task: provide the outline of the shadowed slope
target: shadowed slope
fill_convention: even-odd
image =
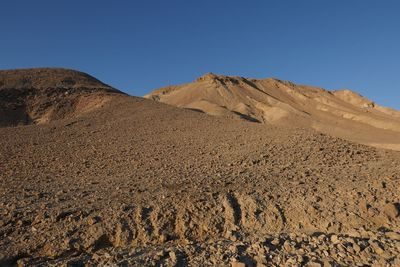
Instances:
[[[31,69],[9,70],[0,71],[0,126],[13,126],[21,124],[43,123],[62,118],[79,116],[84,113],[97,108],[106,102],[110,96],[121,92],[103,83],[87,74],[73,70],[44,68]]]

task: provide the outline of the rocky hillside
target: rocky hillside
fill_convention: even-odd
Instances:
[[[37,69],[31,69],[9,70],[0,71],[0,126],[13,126],[23,124],[39,124],[62,118],[79,116],[89,111],[96,109],[107,101],[111,95],[122,93],[117,90],[84,73],[72,70],[63,69],[39,68]]]
[[[399,192],[400,155],[397,151],[381,150],[335,138],[306,129],[290,129],[213,116],[178,108],[141,98],[125,96],[114,98],[103,108],[80,117],[54,121],[50,123],[25,127],[0,127],[0,182],[0,265],[39,266],[253,266],[370,266],[398,266],[400,253]]]
[[[44,70],[43,75],[2,75],[2,103],[20,108],[31,120],[20,123],[37,123],[19,127],[0,127],[0,266],[248,266],[400,266],[400,152],[369,147],[306,129],[271,126],[266,117],[237,109],[237,115],[214,116],[145,99],[125,95],[82,73],[62,70]],[[286,118],[299,125],[318,113],[305,105],[317,102],[314,98],[325,95],[336,104],[345,105],[349,110],[370,109],[372,114],[377,106],[359,97],[356,102],[348,91],[336,95],[317,88],[296,87],[290,91],[292,84],[270,80],[264,83],[277,83],[283,88],[257,93],[250,90],[263,87],[254,81],[241,96],[249,81],[240,79],[203,81],[203,77],[198,83],[210,84],[209,95],[236,99],[232,92],[244,102],[250,92],[261,101],[261,95],[271,102],[272,111],[285,111],[288,116],[275,120],[284,122]],[[14,97],[4,98],[4,92],[13,92]],[[201,87],[192,90],[193,96],[202,91]],[[222,83],[226,85],[215,89],[210,85]],[[63,83],[70,75],[73,82]],[[202,106],[188,106],[196,110]],[[43,118],[53,120],[47,124]],[[247,120],[237,119],[246,115]],[[166,90],[164,95],[174,94]]]
[[[251,121],[275,125],[311,128],[332,135],[361,143],[385,148],[400,149],[400,112],[395,110],[380,106],[356,93],[349,90],[329,91],[317,87],[298,85],[285,81],[270,78],[261,80],[218,75],[210,73],[199,78],[192,83],[167,87],[156,90],[145,97],[179,107],[198,110],[209,114],[228,117],[235,116]]]

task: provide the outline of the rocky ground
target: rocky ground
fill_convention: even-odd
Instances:
[[[33,69],[0,72],[0,126],[0,143],[0,266],[202,266],[400,266],[400,189],[400,152],[378,149],[354,143],[306,129],[279,127],[242,120],[237,116],[213,117],[194,110],[181,109],[141,98],[130,97],[84,73],[60,69]]]
[[[150,246],[140,246],[132,248],[110,247],[100,248],[93,252],[73,252],[63,256],[54,258],[49,257],[32,259],[24,258],[17,261],[18,265],[80,266],[84,265],[93,266],[229,266],[237,267],[246,266],[400,266],[400,260],[398,256],[400,243],[398,233],[392,232],[371,232],[360,229],[351,235],[341,235],[318,233],[311,234],[289,233],[259,237],[241,240],[223,239],[209,240],[202,242],[168,242],[163,244]]]
[[[400,266],[400,219],[399,214],[400,192],[400,152],[376,149],[304,129],[291,129],[264,125],[241,120],[210,116],[196,111],[180,109],[140,98],[118,95],[95,111],[86,113],[78,117],[52,121],[47,124],[0,128],[0,266],[7,266],[95,266],[99,265],[146,266]]]

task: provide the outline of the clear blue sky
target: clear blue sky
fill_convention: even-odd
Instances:
[[[319,86],[329,89],[348,88],[359,92],[380,104],[400,109],[400,0],[338,0],[332,1],[310,0],[256,0],[252,1],[192,0],[134,0],[130,1],[60,0],[2,0],[0,7],[0,69],[31,67],[65,67],[84,71],[130,94],[140,96],[158,87],[191,81],[206,72],[259,78],[274,77],[299,83]]]

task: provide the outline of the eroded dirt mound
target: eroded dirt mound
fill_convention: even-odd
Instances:
[[[233,76],[226,76],[209,73],[188,84],[167,87],[156,90],[144,97],[179,107],[197,110],[213,115],[228,117],[237,117],[254,122],[276,125],[295,127],[302,127],[314,129],[324,133],[365,144],[387,148],[398,149],[400,142],[400,112],[395,110],[383,107],[349,90],[329,91],[317,87],[298,85],[289,82],[271,78],[259,80]]]
[[[335,138],[306,129],[281,128],[235,119],[228,119],[174,107],[144,99],[125,96],[115,98],[104,108],[80,118],[72,118],[29,127],[5,127],[0,129],[0,160],[1,164],[0,209],[0,264],[53,265],[189,266],[285,266],[347,266],[366,265],[397,266],[400,260],[399,186],[400,156],[398,152],[381,150]]]
[[[53,120],[71,117],[76,117],[102,106],[108,101],[111,95],[121,93],[117,90],[84,73],[72,70],[42,68],[44,69],[32,69],[8,70],[0,71],[0,126],[13,126],[23,124],[36,124],[45,123]]]

